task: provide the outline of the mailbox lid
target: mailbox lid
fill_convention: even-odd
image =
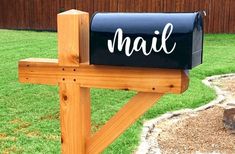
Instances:
[[[135,34],[141,33],[146,34],[153,35],[153,33],[156,29],[160,31],[162,31],[165,25],[170,22],[174,25],[174,33],[192,33],[192,32],[194,28],[194,23],[198,14],[200,13],[196,12],[194,13],[96,13],[92,16],[91,23],[91,32],[108,32],[112,33],[116,31],[117,28],[122,28],[127,31],[124,33]]]
[[[198,39],[198,36],[202,38],[203,32],[203,28],[202,21],[198,22],[198,20],[203,20],[197,17],[202,15],[197,12],[193,13],[97,13],[93,15],[90,28],[91,32],[90,43],[91,47],[90,56],[90,64],[110,65],[125,66],[148,67],[170,68],[174,68],[189,69],[198,65],[202,62],[202,54],[200,54],[202,51],[202,39]],[[147,49],[150,49],[153,37],[157,37],[158,44],[157,45],[160,49],[161,39],[162,33],[167,23],[171,23],[173,26],[172,34],[167,41],[167,48],[173,47],[176,42],[176,48],[171,54],[167,54],[162,51],[158,52],[153,52],[149,55],[145,56],[140,52],[135,52],[129,57],[126,56],[123,51],[119,51],[116,46],[112,54],[108,49],[108,40],[113,40],[115,33],[117,29],[121,28],[123,32],[123,40],[126,37],[130,37],[133,47],[133,41],[138,37],[142,37],[146,42]],[[154,33],[156,30],[159,31],[159,35],[157,36]],[[196,49],[200,53],[192,55]]]

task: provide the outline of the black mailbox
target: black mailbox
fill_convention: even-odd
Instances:
[[[90,34],[90,64],[103,65],[127,66],[140,67],[152,67],[161,68],[184,69],[190,69],[202,63],[203,43],[203,18],[201,12],[195,12],[193,13],[98,13],[94,14],[91,21]]]

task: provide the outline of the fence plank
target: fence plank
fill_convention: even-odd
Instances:
[[[229,26],[229,32],[227,33],[235,33],[235,1],[234,0],[230,0],[230,6],[229,4],[230,8],[229,11],[230,9],[229,18],[230,16],[229,21],[230,21]]]

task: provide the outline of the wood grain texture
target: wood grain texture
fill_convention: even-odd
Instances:
[[[66,66],[78,66],[79,64],[79,39],[80,33],[79,28],[80,30],[80,24],[79,24],[81,19],[80,17],[81,15],[82,14],[75,10],[70,10],[70,11],[63,13],[58,14],[58,51],[59,61],[59,65]]]
[[[79,84],[73,84],[75,83],[69,84],[59,83],[60,91],[60,112],[61,132],[62,153],[65,154],[85,153],[85,137],[83,131],[85,130],[82,120],[83,122],[84,117],[82,113],[82,109],[84,105],[82,102],[81,98],[82,94]]]
[[[86,153],[86,142],[90,137],[91,124],[90,107],[90,89],[88,88],[83,88],[79,86],[81,85],[74,83],[59,83],[60,95],[60,111],[61,131],[61,135],[62,153],[65,154],[69,154]]]
[[[182,93],[188,89],[190,80],[189,79],[189,70],[181,70],[181,93]]]
[[[58,14],[58,39],[59,61],[59,65],[64,66],[78,66],[80,62],[87,62],[88,64],[89,58],[89,14],[85,12],[75,10],[71,10],[66,12]]]
[[[120,110],[93,136],[92,137],[88,142],[87,153],[90,154],[97,154],[101,152],[110,144],[124,131],[132,124],[144,113],[158,100],[160,99],[163,94],[149,93],[139,93],[135,96]]]
[[[79,67],[67,67],[59,66],[56,60],[52,61],[50,59],[47,63],[47,59],[45,59],[44,63],[42,59],[27,59],[19,62],[19,78],[21,82],[26,83],[47,84],[51,85],[55,85],[59,82],[70,83],[78,83],[82,87],[89,87],[104,88],[113,89],[132,90],[146,92],[169,93],[182,93],[187,89],[189,81],[185,71],[181,70],[167,69],[141,68],[126,67],[104,66],[94,66],[81,63]]]
[[[75,10],[71,10],[66,12],[65,12],[58,15],[58,52],[59,57],[58,62],[55,60],[50,60],[49,64],[55,68],[53,69],[60,69],[65,73],[61,80],[56,80],[60,73],[60,72],[55,76],[50,78],[48,74],[46,74],[52,72],[47,65],[42,66],[46,71],[43,77],[47,77],[50,79],[59,83],[60,95],[60,110],[61,128],[62,150],[62,154],[82,154],[86,153],[86,142],[90,136],[91,125],[90,110],[90,89],[88,88],[81,87],[79,83],[75,82],[63,82],[69,72],[65,72],[60,66],[66,67],[67,66],[79,67],[79,62],[88,62],[89,44],[89,17],[88,13]],[[39,71],[34,69],[33,71],[37,72]],[[34,81],[41,81],[38,79]],[[39,60],[42,61],[42,59]]]

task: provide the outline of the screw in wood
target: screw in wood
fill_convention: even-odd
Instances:
[[[61,143],[63,143],[63,137],[61,137]]]
[[[65,100],[66,102],[68,98],[65,94],[63,97],[64,102]]]
[[[171,88],[172,88],[175,86],[173,85],[168,86]]]

